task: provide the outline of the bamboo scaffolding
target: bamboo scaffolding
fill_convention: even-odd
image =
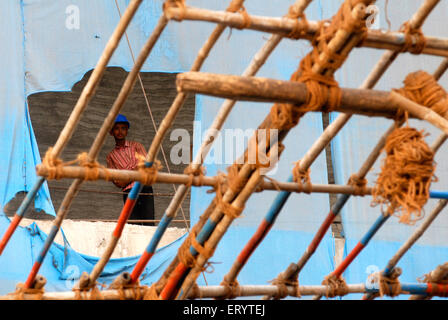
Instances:
[[[143,186],[137,181],[132,188],[126,202],[116,227],[109,242],[106,250],[101,258],[95,266],[90,275],[90,280],[88,285],[92,285],[100,275],[105,266],[111,257],[121,235],[122,231]],[[157,153],[160,148],[164,136],[174,120],[178,112],[188,96],[184,94],[178,94],[175,99],[166,116],[156,131],[156,135],[145,159],[147,167],[151,167],[156,159]],[[193,65],[193,69],[198,71],[210,51],[223,31],[225,27],[218,26],[211,35],[200,51],[200,52]],[[162,218],[157,230],[156,235],[162,236],[163,232],[159,231],[166,229],[169,223],[166,219]],[[235,10],[242,5],[243,0],[235,0],[232,3]],[[131,277],[133,283],[137,282],[138,276],[134,271]],[[137,262],[138,270],[140,273],[144,270],[139,268],[143,265],[142,261]],[[143,254],[141,259],[149,260],[152,254],[148,255]],[[162,18],[166,20],[164,14]]]
[[[133,0],[128,6],[114,31],[110,37],[90,77],[82,91],[80,96],[57,140],[50,155],[55,158],[59,157],[68,141],[71,137],[81,117],[91,98],[94,94],[99,83],[103,75],[109,61],[117,47],[124,33],[140,5],[143,0]],[[38,178],[34,185],[22,202],[2,239],[0,243],[0,256],[12,235],[41,187],[46,180],[42,178]]]
[[[354,248],[350,252],[347,256],[336,268],[330,275],[334,277],[339,278],[342,274],[359,254],[368,244],[373,237],[391,216],[392,215],[384,214],[382,213],[373,224]],[[390,128],[380,141],[375,149],[380,145],[385,143],[383,143],[389,134]],[[432,151],[435,153],[438,151],[438,144],[436,144],[431,146]],[[393,269],[387,269],[387,274],[391,273]],[[438,208],[442,209],[444,207],[440,207],[440,201],[439,205],[434,212],[436,212]],[[317,296],[313,299],[317,300],[321,298],[321,296]],[[415,236],[418,237],[422,235],[418,232]],[[429,224],[434,220],[432,219],[426,227],[429,227]],[[376,150],[372,153],[377,153]],[[424,233],[424,230],[420,232]],[[415,241],[419,238],[413,240]],[[361,176],[364,177],[365,175]]]
[[[249,65],[243,73],[243,76],[251,76],[256,74],[272,52],[281,41],[283,37],[279,35],[273,35],[266,43],[255,55]],[[167,226],[170,220],[174,218],[189,189],[189,187],[185,185],[181,185],[169,205],[163,218],[166,220],[165,226]],[[208,132],[219,132],[221,129],[223,124],[236,102],[235,100],[226,100],[222,105]],[[204,140],[192,164],[192,169],[197,170],[199,169],[208,153],[214,140],[212,135],[210,133]],[[145,264],[149,261],[150,257],[148,253],[156,246],[159,240],[154,237],[148,245],[147,249],[143,255],[145,256],[138,265],[139,269],[135,268],[136,272],[132,273],[133,282],[135,281]],[[293,4],[292,8],[302,14],[312,0],[298,0]],[[163,286],[163,283],[166,279],[166,277],[177,262],[177,256],[159,282],[159,286]],[[161,230],[160,234],[163,234],[164,230]]]
[[[448,200],[443,199],[439,201],[435,208],[432,211],[425,221],[420,225],[408,239],[397,251],[394,256],[390,259],[385,268],[382,272],[383,276],[389,277],[392,273],[399,261],[409,249],[413,246],[429,227],[437,217],[442,210],[447,206]],[[363,299],[368,300],[373,299],[375,296],[370,294]]]
[[[124,104],[127,98],[132,90],[140,70],[147,58],[168,21],[162,16],[159,20],[153,32],[142,49],[131,71],[126,78],[124,83],[111,109],[105,119],[96,137],[89,150],[88,155],[90,162],[94,162],[103,144],[108,133],[112,127],[116,117]],[[39,258],[33,266],[26,281],[25,286],[29,287],[37,273],[40,268],[40,266],[57,234],[74,198],[77,194],[84,180],[76,179],[69,188],[62,202],[55,218],[50,232],[39,255]],[[127,16],[128,8],[123,15],[123,17]]]
[[[63,292],[44,292],[40,297],[40,294],[24,293],[23,300],[141,300],[145,299],[145,295],[148,291],[148,287],[142,286],[134,288],[110,289],[102,290],[95,295],[88,293],[82,293],[78,295],[75,291]],[[264,295],[274,296],[286,293],[286,296],[297,297],[297,291],[302,296],[309,296],[318,294],[325,295],[328,291],[330,287],[323,285],[304,285],[297,287],[287,285],[283,288],[273,285],[240,285],[238,289],[237,297],[254,297]],[[448,285],[439,285],[434,289],[430,284],[420,283],[401,283],[401,294],[407,295],[418,294],[425,294],[433,290],[433,296],[440,296],[445,297],[448,290]],[[187,299],[194,299],[213,298],[218,299],[226,297],[228,293],[228,288],[224,286],[198,286],[188,295]],[[368,289],[363,282],[359,284],[348,284],[348,293],[364,293],[377,294],[379,290],[373,287]],[[18,300],[14,294],[0,296],[0,300]]]
[[[291,263],[287,269],[278,275],[278,279],[285,280],[296,278],[302,269],[319,245],[326,232],[349,198],[346,194],[338,198],[310,244],[299,260],[297,264]],[[306,171],[325,147],[351,118],[351,114],[347,113],[341,114],[325,129],[323,133],[306,154],[300,162],[299,170]],[[400,52],[386,51],[372,70],[360,88],[363,89],[373,88],[385,72],[398,56]],[[378,158],[388,136],[395,127],[393,124],[381,138],[357,174],[358,179],[363,179]],[[409,25],[413,28],[420,28],[430,13],[440,1],[438,0],[426,0],[409,21]],[[438,80],[448,68],[448,59],[445,59],[433,75]],[[444,141],[443,136],[436,141],[434,148],[436,151]],[[262,299],[267,299],[270,297],[266,296]]]
[[[330,57],[326,54],[330,52],[337,52],[346,51],[343,53],[348,54],[353,47],[359,42],[359,35],[353,35],[345,30],[339,29],[336,33],[335,37],[329,42],[328,46],[329,52],[326,53],[321,54],[319,62],[325,61]],[[215,227],[216,232],[211,232],[207,240],[207,244],[209,248],[215,248],[217,244],[229,226],[233,219],[226,215],[222,218],[222,213],[218,208],[210,218],[211,221],[219,221],[219,224]],[[232,203],[233,206],[239,208],[243,207],[248,198],[259,181],[260,177],[259,171],[255,171],[251,176],[247,184]],[[202,267],[208,259],[199,254],[194,268],[184,280],[179,292],[178,299],[183,299],[188,293],[196,278],[197,269]],[[327,68],[326,72],[322,66],[317,63],[311,69],[316,73],[322,73],[330,74],[334,71]],[[360,18],[361,11],[365,9],[360,3],[355,8],[352,13],[355,17]],[[232,191],[228,190],[224,195],[224,201],[228,203],[229,199],[226,199],[226,196],[233,197]],[[279,142],[285,137],[289,130],[280,130],[285,132],[279,134]],[[269,122],[269,116],[261,126],[263,129]],[[365,1],[364,4],[369,4],[373,1]],[[204,232],[208,233],[212,230]]]
[[[179,91],[202,94],[222,98],[231,98],[244,101],[267,102],[302,104],[306,102],[307,96],[306,84],[265,78],[245,77],[204,73],[187,72],[177,76],[177,86]],[[397,93],[379,90],[342,88],[342,104],[333,111],[369,116],[382,117],[392,119],[396,118],[399,108],[409,111],[412,117],[428,121],[443,131],[448,132],[446,119],[440,116],[433,111],[407,99]]]
[[[181,8],[170,7],[167,11],[167,15],[169,19],[180,21],[181,20],[190,20],[224,24],[229,27],[241,29],[246,28],[252,30],[277,34],[286,37],[292,33],[297,26],[296,20],[285,17],[281,18],[250,15],[250,25],[246,26],[245,18],[239,13],[232,13],[191,7]],[[367,37],[360,45],[362,47],[400,51],[405,45],[405,34],[402,32],[390,32],[373,30],[369,30]],[[426,36],[426,45],[422,52],[424,54],[448,57],[448,39]],[[299,30],[304,32],[303,38],[309,40],[313,39],[319,28],[319,22],[315,21],[307,21],[307,24],[303,24],[299,25]],[[417,40],[413,37],[413,45],[415,45]]]

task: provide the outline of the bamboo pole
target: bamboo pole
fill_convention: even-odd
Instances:
[[[223,24],[233,28],[245,28],[258,31],[278,34],[287,37],[296,27],[296,20],[285,17],[278,18],[250,15],[251,23],[249,26],[245,26],[245,18],[239,13],[233,13],[196,8],[191,7],[181,8],[172,7],[167,10],[168,19],[178,20],[188,20],[199,21]],[[395,51],[401,51],[405,44],[405,34],[402,32],[389,32],[373,30],[369,30],[367,37],[359,46],[377,49],[385,49]],[[426,36],[426,45],[422,52],[424,54],[448,57],[448,39]],[[304,32],[303,38],[309,40],[313,39],[319,28],[319,22],[315,21],[308,21],[306,26],[305,24],[299,25],[300,31]],[[414,38],[413,42],[414,46],[416,42]],[[421,16],[420,19],[425,17]]]
[[[144,299],[148,289],[147,285],[134,288],[110,289],[100,290],[96,297],[88,293],[81,293],[78,297],[76,292],[72,291],[64,292],[44,292],[41,297],[37,294],[33,293],[24,293],[23,300],[94,300],[98,299],[103,300],[140,300]],[[296,297],[298,291],[301,296],[324,295],[328,292],[328,287],[324,285],[302,285],[297,288],[293,286],[287,286],[280,288],[275,285],[241,285],[238,289],[238,297],[254,297],[264,295],[275,296],[286,293],[287,296]],[[211,298],[220,299],[225,298],[228,292],[228,288],[224,286],[198,286],[188,295],[187,299],[198,299]],[[425,294],[432,289],[431,284],[413,283],[401,283],[401,294],[407,295],[414,294]],[[348,294],[361,293],[369,293],[376,294],[379,290],[375,288],[367,288],[363,282],[359,284],[347,284]],[[434,292],[434,296],[446,297],[445,293],[448,289],[448,285],[439,285]],[[0,300],[17,300],[15,294],[9,294],[0,296]]]
[[[201,145],[197,154],[191,165],[193,170],[198,170],[202,164],[208,153],[214,140],[211,132],[219,132],[236,102],[235,100],[226,100],[220,108],[217,115],[214,120],[206,137]],[[247,68],[243,73],[243,76],[252,76],[256,74],[272,52],[280,42],[283,37],[279,35],[272,35],[263,47],[257,52]],[[169,205],[164,216],[168,219],[173,219],[186,196],[189,189],[186,185],[181,185]],[[298,0],[293,4],[293,8],[299,13],[303,13],[306,8],[312,0]],[[159,287],[163,287],[169,275],[169,268],[167,271],[158,282]],[[173,269],[177,262],[177,256],[172,263],[172,267]],[[151,240],[149,247],[153,247],[156,241]],[[202,228],[201,222],[199,222],[198,227]]]
[[[128,6],[124,14],[108,41],[93,71],[81,93],[74,108],[71,113],[53,148],[51,154],[52,157],[56,158],[60,156],[63,149],[72,135],[82,115],[90,100],[94,94],[107,66],[123,35],[140,5],[143,0],[133,0]],[[40,177],[22,202],[11,223],[3,237],[0,243],[0,256],[8,242],[24,215],[26,211],[42,185],[46,181]]]
[[[307,98],[306,84],[265,78],[245,77],[204,73],[194,73],[188,72],[177,75],[177,85],[179,91],[209,95],[222,98],[231,98],[246,101],[269,102],[301,104],[305,103]],[[342,96],[341,105],[333,111],[370,116],[376,116],[394,119],[399,109],[403,109],[409,111],[413,117],[428,121],[443,131],[448,133],[448,125],[445,119],[429,109],[409,100],[397,93],[368,89],[361,89],[341,88]]]
[[[318,61],[322,62],[328,60],[331,53],[346,51],[346,55],[354,46],[358,35],[352,38],[352,34],[340,28],[336,33],[334,37],[328,44],[328,51],[321,54]],[[211,220],[216,221],[221,220],[216,228],[216,232],[212,232],[207,242],[210,248],[215,248],[217,244],[229,226],[233,219],[226,215],[222,218],[222,214],[219,209],[215,211],[216,217]],[[188,293],[196,278],[197,269],[202,267],[207,260],[208,259],[199,254],[196,263],[196,265],[185,279],[177,297],[179,299],[183,299]],[[257,170],[249,179],[249,181],[241,193],[236,198],[236,200],[231,204],[238,207],[245,202],[243,201],[238,201],[240,196],[244,199],[250,195],[252,185],[258,183],[260,178],[259,172]],[[365,8],[364,3],[359,3],[352,12],[355,19],[360,19],[365,12]],[[323,65],[316,63],[312,68],[313,72],[317,73],[330,75],[334,70],[328,69],[324,69]],[[289,130],[284,130],[285,132],[279,134],[279,142],[287,134]],[[265,122],[269,122],[270,118],[269,115]],[[366,5],[372,1],[365,1]],[[224,196],[228,195],[229,189]],[[264,127],[262,123],[261,128]],[[213,213],[211,218],[214,217]]]
[[[137,60],[131,71],[128,75],[109,113],[105,119],[96,137],[89,150],[88,157],[91,162],[95,160],[108,133],[112,127],[115,119],[133,88],[140,70],[165,27],[168,21],[162,16],[159,20],[157,25],[150,37],[149,37],[137,59]],[[32,269],[28,277],[26,284],[28,287],[39,268],[58,232],[61,226],[62,222],[69,210],[72,202],[84,181],[77,178],[71,185],[67,192],[57,213],[57,215],[53,223],[51,231],[48,236],[41,251],[38,259]],[[128,16],[128,8],[123,15],[123,17]],[[125,208],[132,210],[129,206]]]

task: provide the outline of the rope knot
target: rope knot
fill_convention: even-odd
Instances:
[[[322,283],[322,285],[326,285],[327,286],[326,297],[332,298],[338,296],[343,296],[348,294],[349,290],[347,285],[345,281],[342,277],[337,277],[333,275],[332,275],[325,277],[325,278]]]
[[[136,152],[136,157],[138,160],[137,168],[140,173],[141,173],[142,177],[139,181],[143,184],[146,185],[151,185],[155,183],[157,179],[157,175],[158,171],[162,168],[160,161],[156,160],[154,162],[150,163],[151,162],[146,162],[145,157],[137,153]]]
[[[367,178],[362,178],[360,177],[356,174],[352,174],[349,179],[347,184],[352,186],[356,189],[355,190],[354,194],[360,196],[364,196],[366,193]]]
[[[399,222],[412,225],[418,220],[422,218],[421,213],[423,207],[429,198],[429,188],[432,181],[437,181],[433,175],[435,170],[434,157],[434,153],[426,143],[423,138],[423,132],[410,127],[396,128],[389,136],[386,141],[384,149],[386,153],[386,157],[383,161],[380,173],[372,192],[373,199],[371,204],[374,206],[380,204],[384,214],[394,215],[398,211]],[[387,206],[386,212],[383,211],[383,205]]]
[[[195,177],[199,177],[199,186],[202,186],[203,184],[203,178],[205,174],[206,170],[204,166],[199,166],[195,168],[193,166],[191,162],[185,169],[183,173],[189,175],[190,179],[186,186],[189,187],[191,186]]]
[[[399,52],[406,52],[408,51],[413,54],[421,54],[426,47],[427,41],[421,29],[422,28],[413,28],[409,22],[405,22],[401,27],[399,31],[404,33],[405,37],[405,42],[403,46]]]
[[[185,15],[186,7],[185,0],[166,0],[163,4],[163,11],[167,19],[171,19],[172,15],[168,14],[166,10],[167,9],[171,7],[172,8],[180,8],[181,10],[180,16],[179,16],[178,20],[181,21],[184,19]]]
[[[231,281],[228,280],[225,276],[224,279],[220,284],[220,285],[225,287],[225,294],[217,299],[234,299],[237,297],[241,296],[241,288],[237,280],[235,279]]]
[[[297,183],[299,187],[299,190],[309,194],[312,190],[312,186],[310,176],[310,168],[309,168],[305,170],[301,168],[300,164],[300,160],[296,162],[295,161],[295,165],[292,171],[293,179],[293,181]]]
[[[42,158],[42,163],[48,170],[48,175],[46,179],[49,180],[54,179],[58,180],[62,177],[62,173],[61,170],[63,165],[63,161],[59,158],[53,155],[53,147],[50,147],[47,151],[43,159]]]

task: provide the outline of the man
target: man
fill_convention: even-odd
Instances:
[[[108,154],[106,159],[108,168],[124,170],[136,170],[139,161],[136,155],[138,153],[144,157],[146,156],[146,152],[142,144],[138,142],[126,140],[127,133],[130,127],[130,123],[124,115],[119,114],[116,119],[113,127],[109,133],[115,138],[115,148]],[[128,220],[154,220],[154,200],[153,195],[140,195]],[[117,181],[112,182],[124,192],[123,196],[123,200],[125,203],[129,193],[135,182],[128,183]],[[144,186],[141,193],[153,193],[152,186]],[[135,224],[150,225],[154,225],[153,221],[144,223],[137,223]]]

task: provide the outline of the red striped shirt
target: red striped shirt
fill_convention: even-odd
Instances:
[[[139,161],[136,156],[137,153],[145,157],[146,153],[145,149],[141,143],[133,141],[125,141],[125,145],[121,146],[116,145],[114,149],[107,155],[106,159],[108,168],[123,170],[135,170],[137,167]],[[134,181],[123,188],[123,191],[132,188]]]

